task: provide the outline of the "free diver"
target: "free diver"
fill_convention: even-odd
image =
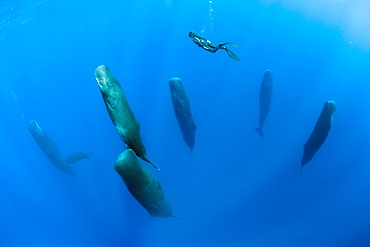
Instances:
[[[220,49],[226,50],[227,54],[232,58],[237,61],[241,61],[242,59],[240,58],[228,49],[228,48],[224,46],[228,44],[235,46],[233,47],[237,47],[239,46],[232,42],[228,42],[217,45],[212,44],[211,41],[207,40],[207,39],[202,37],[198,35],[193,32],[190,32],[188,36],[194,40],[192,41],[200,47],[210,52],[214,53],[218,51]]]

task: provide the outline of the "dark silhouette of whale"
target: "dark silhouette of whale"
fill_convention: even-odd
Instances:
[[[195,133],[197,127],[193,120],[192,114],[190,106],[189,100],[184,87],[180,78],[174,77],[169,80],[169,84],[171,95],[172,102],[176,118],[183,136],[184,140],[190,149],[191,150],[193,149],[195,142]]]
[[[331,100],[325,102],[322,110],[320,115],[310,136],[304,146],[304,151],[303,156],[301,160],[301,172],[304,165],[308,163],[314,156],[326,139],[331,128],[332,124],[333,115],[336,110],[336,103]]]
[[[161,185],[148,168],[142,165],[137,158],[134,151],[130,149],[127,149],[120,154],[116,161],[114,166],[115,170],[120,176],[131,194],[147,211],[152,217],[165,217],[163,218],[173,217],[170,203],[167,200]]]
[[[69,164],[75,163],[83,159],[89,159],[94,153],[94,152],[89,154],[78,152],[76,152],[74,153],[68,157],[66,158],[66,162]]]
[[[145,161],[148,162],[158,169],[148,158],[146,153],[146,149],[142,141],[140,130],[140,124],[136,119],[129,105],[121,86],[105,64],[100,66],[95,69],[95,77],[102,95],[107,110],[113,124],[120,137],[129,149],[132,149],[136,154],[139,157]]]
[[[270,110],[270,106],[272,93],[272,71],[268,68],[264,73],[263,79],[261,83],[259,99],[259,127],[255,129],[258,133],[260,136],[264,137],[264,134],[262,130],[269,111]]]
[[[66,159],[63,157],[56,146],[46,133],[46,132],[41,129],[36,121],[33,120],[28,123],[28,129],[31,134],[39,146],[41,148],[53,165],[66,173],[74,177],[78,176],[70,165],[70,163],[74,163],[84,158],[88,158],[89,156],[83,153],[77,152],[73,154]]]

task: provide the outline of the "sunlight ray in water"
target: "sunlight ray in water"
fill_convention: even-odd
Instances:
[[[347,43],[353,43],[366,50],[370,50],[370,32],[366,31],[370,29],[370,1],[364,0],[320,0],[302,1],[280,0],[259,0],[268,6],[278,5],[287,10],[300,13],[312,22],[319,22],[324,25],[341,30],[343,37]]]

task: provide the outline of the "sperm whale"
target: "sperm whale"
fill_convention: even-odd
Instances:
[[[310,136],[304,146],[304,152],[301,161],[301,171],[303,166],[307,164],[311,160],[322,145],[325,141],[327,137],[332,125],[333,115],[336,110],[336,103],[331,100],[325,102],[322,110],[320,115]]]
[[[134,151],[130,149],[127,149],[120,154],[116,161],[114,166],[115,170],[120,176],[131,194],[147,211],[152,217],[165,217],[163,218],[173,217],[170,203],[167,200],[161,185],[149,169],[142,165],[137,158]]]
[[[259,125],[260,126],[255,129],[258,133],[260,136],[264,137],[264,134],[262,129],[263,127],[269,111],[270,110],[270,106],[272,93],[272,71],[269,69],[267,69],[264,74],[263,79],[261,83],[260,89],[259,104]]]
[[[171,94],[171,98],[175,114],[177,120],[185,142],[192,151],[195,143],[195,134],[197,127],[193,119],[189,100],[181,79],[176,77],[169,79],[169,85]]]
[[[95,71],[95,77],[103,98],[107,110],[113,124],[120,137],[129,149],[132,149],[138,157],[151,164],[158,169],[148,158],[146,153],[146,149],[142,141],[140,130],[140,124],[136,119],[129,105],[123,90],[119,83],[106,65],[98,66]]]
[[[48,136],[45,131],[42,130],[36,121],[32,120],[33,121],[30,121],[28,125],[28,129],[31,134],[39,146],[46,155],[53,165],[71,176],[76,177],[77,177],[77,175],[74,170],[67,162],[61,154],[60,152],[54,143]]]

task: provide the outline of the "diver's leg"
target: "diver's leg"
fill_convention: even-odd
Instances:
[[[214,47],[211,52],[214,53],[219,49],[223,47],[221,47],[217,46],[219,47]]]

